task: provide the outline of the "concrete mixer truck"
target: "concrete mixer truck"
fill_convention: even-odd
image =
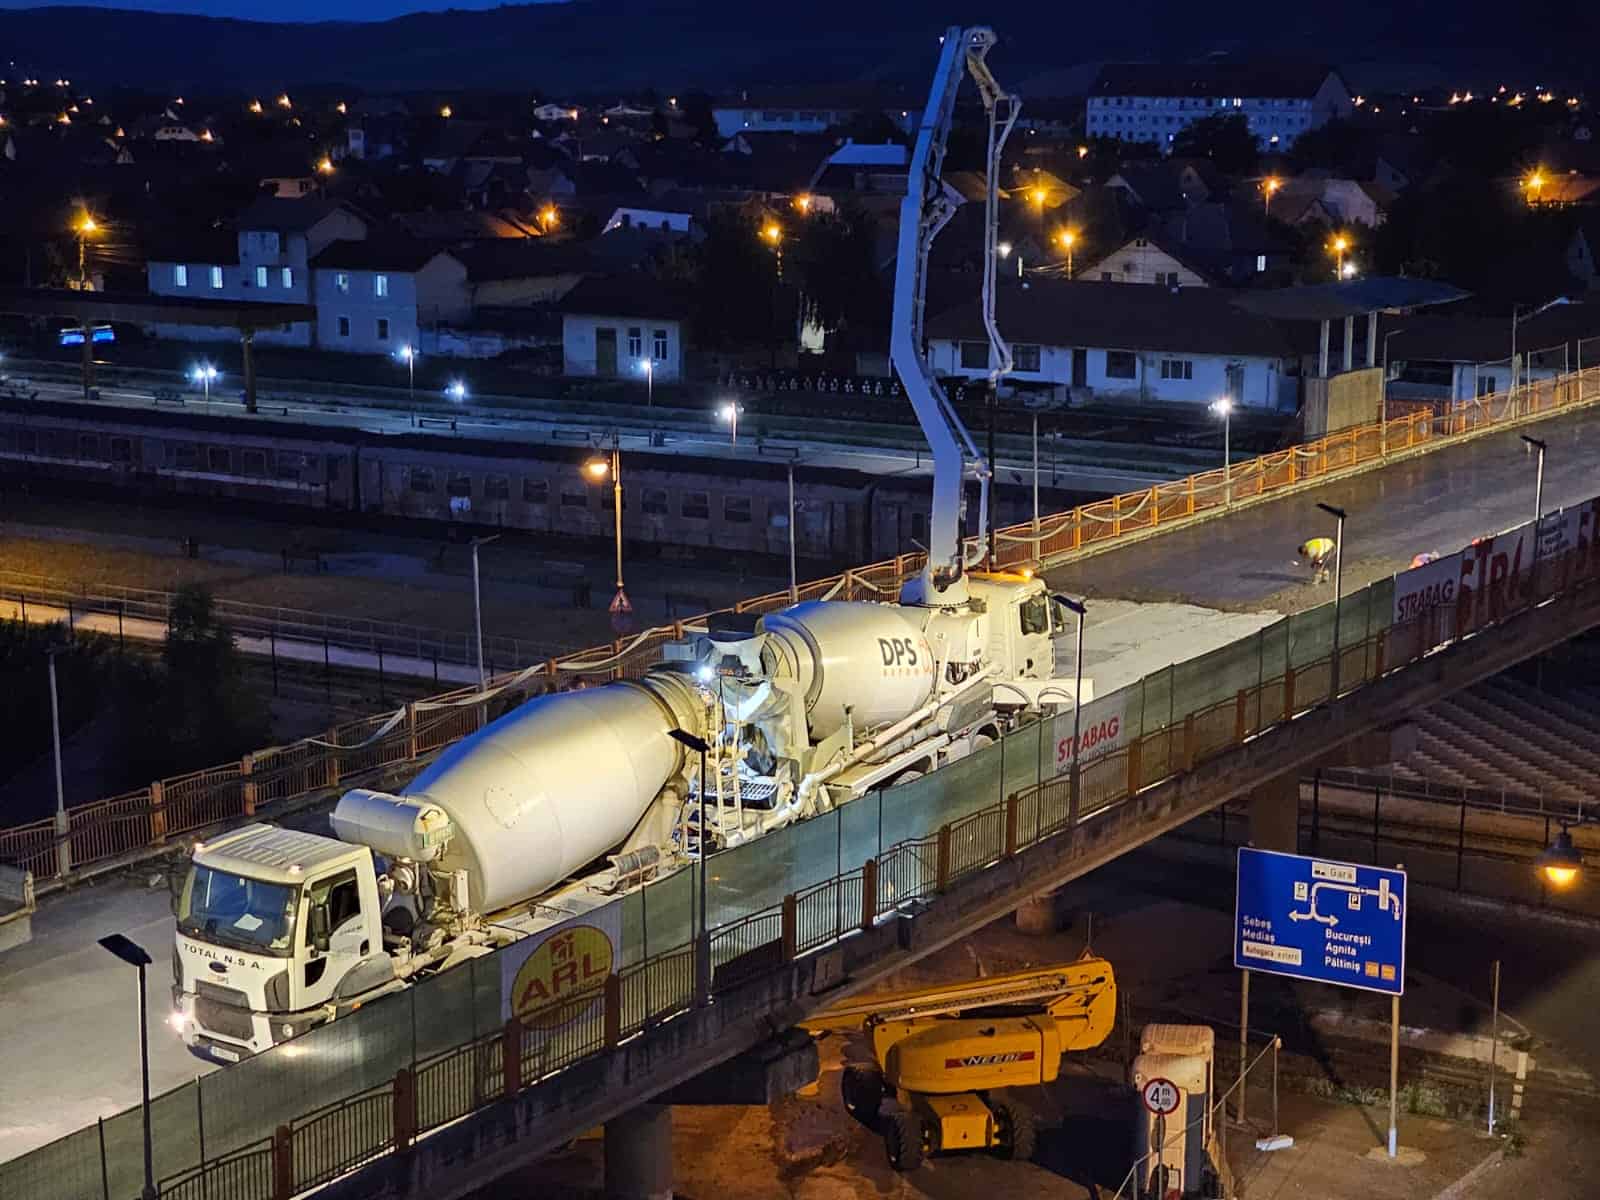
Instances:
[[[709,851],[732,847],[965,757],[1044,705],[1073,703],[1073,680],[1055,678],[1055,641],[1070,620],[1039,579],[973,571],[976,547],[958,535],[968,466],[980,487],[980,528],[986,519],[989,471],[922,356],[922,294],[928,247],[951,210],[939,170],[957,87],[965,69],[976,78],[991,123],[984,312],[998,373],[1011,361],[992,319],[999,150],[1016,112],[983,65],[994,36],[987,30],[950,30],[912,159],[895,293],[894,363],[933,451],[935,472],[928,566],[893,602],[811,601],[760,618],[713,621],[675,645],[642,679],[536,697],[449,749],[396,796],[359,788],[343,795],[330,817],[334,838],[255,823],[198,845],[177,896],[172,1023],[195,1052],[236,1062],[401,987],[591,910]]]

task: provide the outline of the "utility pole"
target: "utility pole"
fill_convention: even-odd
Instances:
[[[471,542],[474,609],[474,622],[479,690],[485,689],[487,685],[485,665],[481,608],[481,597],[479,559],[479,546],[498,540],[501,535],[496,534],[483,537],[474,537]]]
[[[53,740],[54,769],[56,796],[55,827],[59,874],[64,877],[70,873],[71,865],[70,821],[65,806],[56,665],[56,656],[67,647],[57,646],[47,650],[48,674]]]

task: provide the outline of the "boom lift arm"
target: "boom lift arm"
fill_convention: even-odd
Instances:
[[[962,74],[970,71],[980,92],[988,122],[984,242],[983,321],[991,349],[990,384],[1011,369],[1011,352],[996,326],[994,314],[999,173],[1002,150],[1017,117],[1018,101],[999,86],[985,60],[996,39],[992,29],[952,27],[945,33],[939,64],[912,154],[906,198],[902,202],[892,318],[891,358],[933,454],[934,479],[927,566],[921,578],[907,583],[901,598],[906,603],[945,606],[963,605],[967,598],[963,578],[968,562],[960,534],[965,467],[969,457],[980,484],[980,527],[987,527],[991,469],[939,383],[925,353],[924,326],[928,259],[932,243],[961,203],[942,178],[942,168]]]

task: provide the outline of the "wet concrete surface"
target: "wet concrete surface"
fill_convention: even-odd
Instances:
[[[1474,539],[1530,520],[1533,515],[1536,459],[1519,439],[1524,434],[1547,441],[1543,504],[1546,512],[1595,496],[1600,490],[1600,411],[1584,410],[1479,439],[1215,519],[1060,567],[1046,573],[1051,586],[1092,596],[1176,601],[1230,610],[1269,608],[1287,613],[1331,600],[1333,584],[1310,585],[1308,569],[1297,561],[1296,548],[1309,536],[1333,536],[1334,520],[1316,508],[1318,501],[1346,509],[1344,583],[1346,593],[1406,567],[1414,555],[1432,550],[1448,554]]]

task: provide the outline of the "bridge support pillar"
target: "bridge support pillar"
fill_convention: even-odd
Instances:
[[[1256,848],[1290,853],[1297,853],[1299,802],[1299,777],[1297,772],[1289,772],[1253,789],[1248,800],[1248,823],[1250,843]]]
[[[606,1123],[604,1131],[605,1194],[608,1200],[673,1200],[671,1106],[647,1103],[638,1106]]]

